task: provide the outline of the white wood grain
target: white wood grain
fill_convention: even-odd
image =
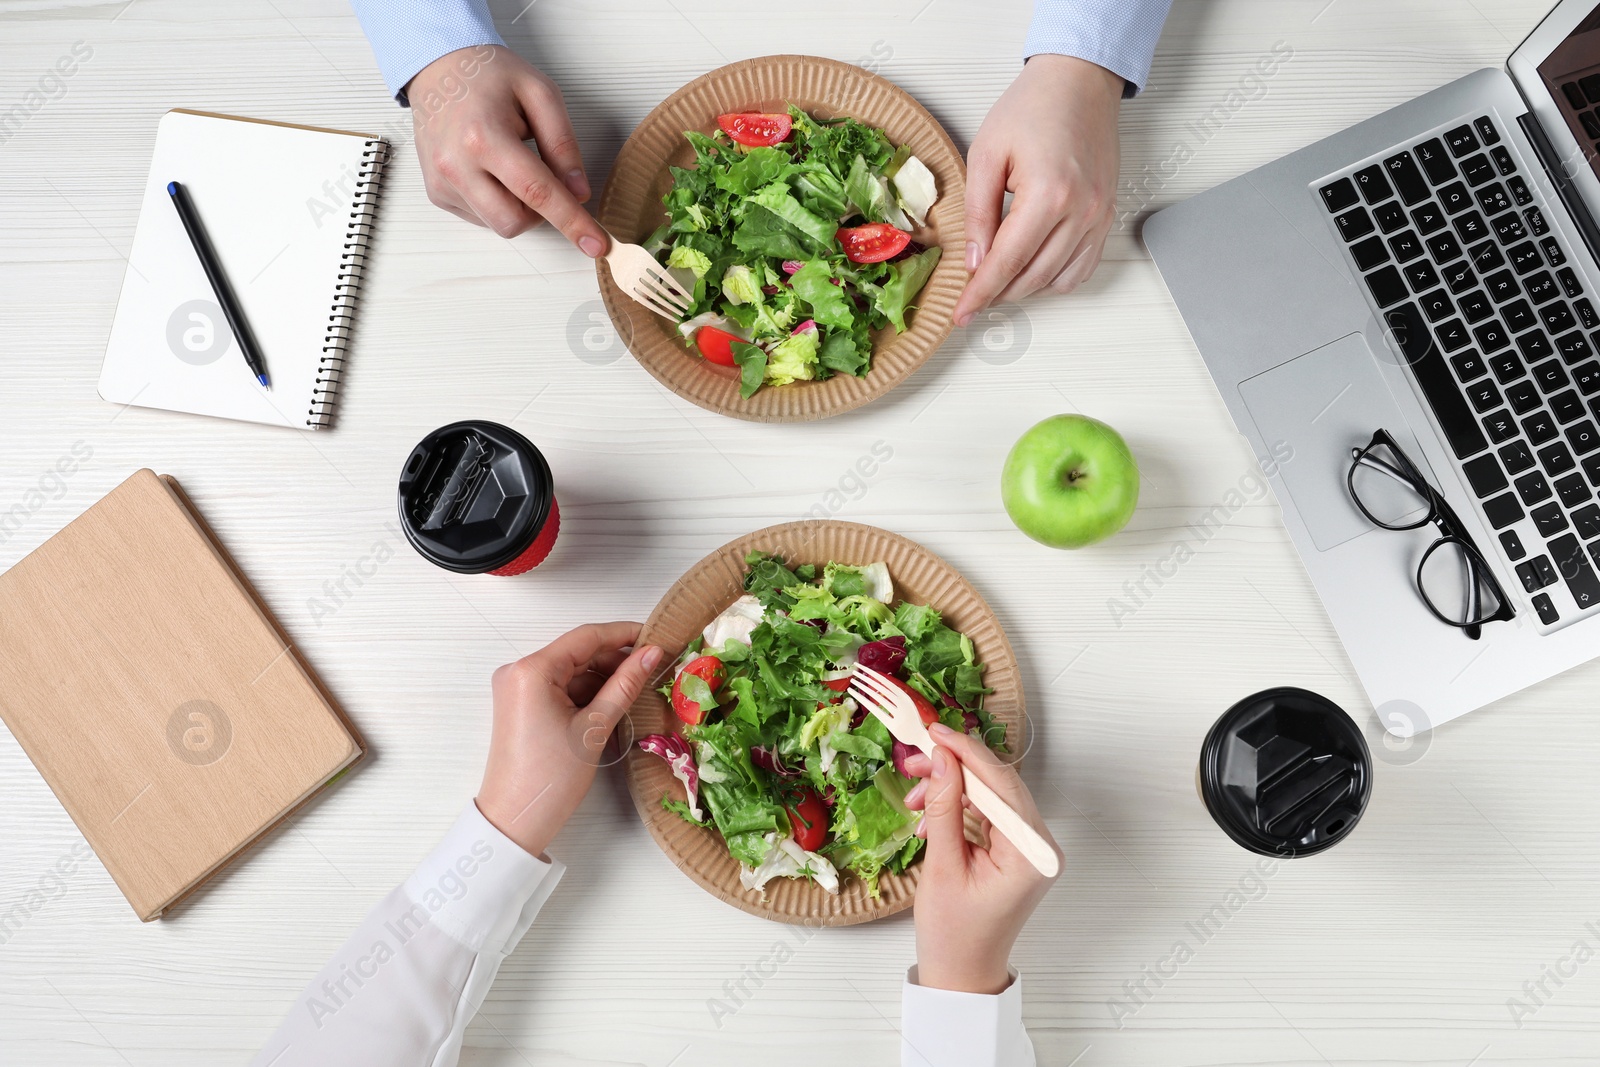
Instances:
[[[93,860],[57,886],[46,874],[80,837],[10,737],[0,735],[0,914],[40,904],[0,946],[0,1063],[182,1067],[245,1062],[369,905],[408,873],[475,789],[485,748],[489,671],[582,620],[643,616],[682,569],[726,539],[814,507],[913,536],[960,567],[1001,615],[1026,670],[1034,735],[1025,769],[1068,861],[1016,952],[1042,1065],[1576,1064],[1594,1062],[1600,962],[1580,967],[1519,1029],[1506,1004],[1598,926],[1595,666],[1582,668],[1439,730],[1422,756],[1384,753],[1369,814],[1348,844],[1249,882],[1254,862],[1210,824],[1191,786],[1200,737],[1231,701],[1270,684],[1305,684],[1341,702],[1383,742],[1269,500],[1245,506],[1119,628],[1107,606],[1252,468],[1136,232],[1137,217],[1477,67],[1497,64],[1545,12],[1545,0],[1179,0],[1158,54],[1151,90],[1124,108],[1124,220],[1097,277],[1073,298],[1032,301],[1009,315],[1032,341],[1008,354],[1004,320],[955,338],[905,386],[878,404],[819,425],[758,427],[710,416],[667,395],[617,347],[591,353],[580,338],[598,304],[592,269],[548,232],[505,243],[434,209],[425,200],[404,117],[388,100],[354,19],[338,0],[8,0],[0,9],[0,110],[19,100],[77,39],[95,49],[78,74],[0,150],[0,512],[21,499],[77,440],[95,455],[0,548],[5,567],[141,465],[178,477],[372,743],[375,758],[167,922],[141,926]],[[338,429],[313,436],[105,405],[94,391],[158,115],[174,105],[385,132],[398,146]],[[639,825],[618,775],[605,776],[557,845],[571,873],[504,972],[469,1034],[468,1065],[838,1063],[894,1060],[900,973],[913,954],[910,918],[815,934],[720,1027],[706,1006],[791,934],[712,901],[671,868]],[[640,117],[685,80],[730,59],[781,50],[869,58],[931,108],[964,147],[1016,69],[1027,3],[810,0],[802,17],[753,20],[750,3],[544,0],[496,2],[511,42],[562,84],[597,179]],[[564,539],[546,569],[514,581],[450,577],[425,565],[390,532],[397,464],[424,431],[467,415],[511,421],[547,450],[562,494]],[[1024,425],[1065,409],[1094,413],[1125,432],[1147,473],[1142,507],[1125,535],[1084,553],[1050,552],[1017,535],[999,509],[998,465]],[[1191,130],[1277,41],[1293,58],[1203,144]],[[329,615],[311,602],[367,556],[393,553]],[[1253,896],[1202,942],[1190,925],[1243,888]],[[863,485],[848,472],[881,439],[894,453]],[[1149,996],[1119,1023],[1107,1003],[1143,979]],[[1186,141],[1195,151],[1175,173],[1161,166]]]

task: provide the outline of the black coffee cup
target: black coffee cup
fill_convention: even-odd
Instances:
[[[1284,687],[1259,692],[1234,704],[1213,726],[1204,740],[1197,775],[1197,790],[1210,815],[1230,838],[1251,852],[1283,858],[1303,857],[1320,852],[1347,838],[1363,813],[1371,794],[1372,762],[1364,737],[1345,711],[1324,697],[1300,688]]]
[[[537,448],[520,433],[497,423],[471,419],[444,426],[425,437],[407,456],[399,482],[398,507],[405,537],[417,552],[437,566],[458,573],[522,574],[546,558],[559,532],[560,517],[549,466]]]

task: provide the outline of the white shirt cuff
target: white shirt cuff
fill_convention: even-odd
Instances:
[[[910,967],[902,991],[902,1067],[1034,1067],[1036,1062],[1033,1048],[1023,1023],[1021,977],[1010,969],[1011,984],[998,995],[973,994],[925,987],[917,984],[917,967]]]

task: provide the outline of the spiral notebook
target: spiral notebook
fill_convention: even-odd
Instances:
[[[388,145],[375,136],[178,109],[159,121],[151,167],[99,383],[100,396],[115,404],[164,409],[298,428],[322,429],[332,422],[378,206]],[[184,183],[260,347],[272,385],[263,390],[248,369],[165,187],[170,180]]]

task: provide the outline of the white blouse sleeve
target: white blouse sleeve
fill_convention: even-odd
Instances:
[[[982,995],[929,988],[917,985],[917,967],[910,967],[902,990],[902,1067],[1036,1067],[1035,1052],[1022,1020],[1022,996],[1020,975],[1011,971],[1012,983],[999,995]]]
[[[520,941],[565,870],[559,862],[538,860],[502,834],[470,803],[441,843],[404,884],[385,897],[297,1000],[280,1028],[252,1064],[256,1067],[452,1067],[458,1062],[465,1027],[477,1012],[504,959]]]

